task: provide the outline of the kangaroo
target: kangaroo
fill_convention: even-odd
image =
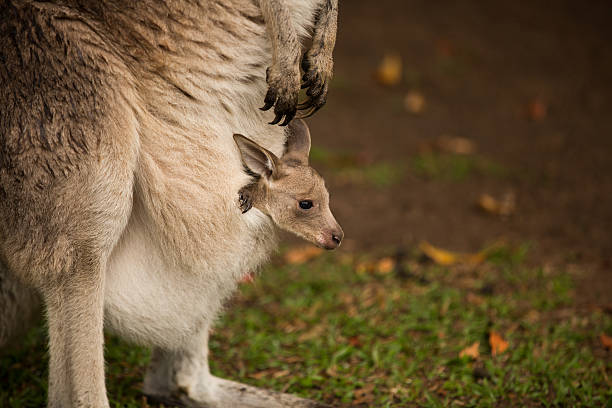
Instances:
[[[281,209],[258,200],[294,178],[287,176],[294,150],[286,137],[305,133],[304,125],[291,119],[315,113],[325,102],[331,75],[338,0],[144,0],[136,3],[117,0],[60,0],[54,1],[0,0],[0,163],[0,347],[25,330],[39,298],[44,307],[49,329],[49,407],[109,407],[104,378],[103,328],[130,340],[154,348],[144,381],[144,393],[162,401],[197,407],[281,407],[288,403],[306,407],[314,403],[256,389],[212,376],[208,368],[208,335],[210,326],[244,274],[263,264],[276,245],[275,223],[326,247],[341,239],[341,229],[327,217],[317,237],[313,220],[283,218]],[[236,192],[253,183],[253,176],[242,171],[248,162],[256,173],[258,167],[234,141],[233,133],[248,134],[254,143],[279,158],[271,171],[260,173],[261,186],[253,190],[253,208],[243,214],[236,199]],[[327,206],[326,194],[296,198]],[[312,36],[312,45],[302,56],[301,39]],[[308,100],[298,104],[299,87],[305,87]],[[306,193],[290,182],[288,192]]]

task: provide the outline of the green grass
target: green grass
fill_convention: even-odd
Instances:
[[[416,175],[429,179],[433,179],[449,181],[462,181],[474,174],[497,177],[505,177],[509,171],[500,165],[485,158],[473,155],[467,155],[443,153],[424,153],[416,156],[412,159],[412,168]]]
[[[372,162],[356,154],[335,152],[316,146],[312,146],[310,154],[310,158],[313,163],[323,165],[332,170],[334,177],[341,181],[353,184],[368,184],[382,188],[391,186],[401,182],[405,174],[405,166],[400,163],[390,162],[391,161]]]
[[[430,180],[438,180],[454,182],[464,181],[474,175],[498,178],[504,178],[511,175],[510,171],[501,165],[479,155],[470,155],[432,152],[419,154],[410,158],[407,166],[403,163],[388,161],[380,161],[374,162],[358,154],[353,153],[332,151],[314,145],[311,150],[310,157],[315,166],[321,165],[330,170],[333,177],[340,181],[358,185],[369,184],[380,188],[388,187],[401,183],[408,170],[418,177]]]
[[[356,167],[344,168],[338,172],[337,177],[348,182],[358,184],[368,183],[377,187],[388,187],[400,182],[404,175],[404,166],[395,163],[387,162],[382,162]]]
[[[612,356],[599,344],[600,333],[612,334],[612,317],[600,311],[575,307],[575,292],[571,276],[563,270],[527,266],[524,261],[528,246],[517,248],[501,247],[489,253],[488,261],[476,268],[464,266],[447,268],[421,262],[416,254],[389,273],[376,272],[364,258],[338,254],[326,254],[307,264],[295,266],[278,264],[267,268],[253,285],[244,286],[218,325],[211,340],[212,369],[215,374],[259,386],[289,392],[343,406],[353,406],[357,400],[370,407],[523,406],[610,406],[612,402]],[[0,359],[0,407],[40,406],[44,401],[46,368],[43,331],[39,329],[30,334],[22,352]],[[113,406],[141,407],[145,405],[138,391],[148,356],[147,350],[109,338],[107,342],[108,386]],[[492,329],[499,333],[510,343],[505,353],[492,357],[487,335]],[[480,357],[475,361],[459,356],[459,352],[476,341],[480,342]]]

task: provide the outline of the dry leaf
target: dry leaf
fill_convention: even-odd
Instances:
[[[529,119],[534,120],[541,120],[547,116],[547,112],[548,108],[546,104],[541,100],[536,98],[529,103],[527,107],[527,115]]]
[[[533,324],[539,321],[540,317],[540,313],[537,311],[535,310],[531,310],[525,315],[524,319],[528,322],[532,324]]]
[[[603,333],[600,336],[600,338],[601,342],[605,349],[612,350],[612,338]]]
[[[384,56],[384,57],[376,71],[375,76],[376,80],[381,84],[387,86],[391,86],[396,85],[400,82],[402,73],[402,62],[401,57],[397,54],[389,54]]]
[[[304,361],[305,360],[301,357],[297,356],[287,356],[282,359],[284,362],[292,364]]]
[[[375,389],[375,384],[369,384],[361,388],[354,391],[354,397],[353,404],[357,405],[358,404],[368,404],[374,401],[374,395],[373,393]]]
[[[407,111],[413,114],[417,115],[423,112],[425,105],[425,98],[420,92],[416,91],[411,91],[406,94],[404,101],[404,106]]]
[[[323,301],[321,300],[317,300],[304,312],[304,316],[309,318],[313,318],[318,315],[318,311],[320,310],[323,305]]]
[[[443,250],[437,248],[425,241],[420,243],[419,248],[424,254],[438,264],[446,266],[455,264],[458,260],[456,254]]]
[[[449,266],[457,264],[465,264],[476,265],[482,263],[485,258],[484,253],[468,254],[458,254],[435,247],[427,242],[425,240],[419,244],[419,248],[425,255],[436,263],[443,266]]]
[[[340,292],[338,296],[338,299],[346,306],[350,306],[354,304],[355,302],[355,298],[351,293],[345,292]]]
[[[275,378],[280,378],[286,376],[290,374],[290,371],[288,370],[279,370],[281,371],[277,371],[273,373],[272,372],[272,377]]]
[[[337,371],[337,367],[334,363],[334,365],[328,367],[325,372],[326,372],[327,375],[331,377],[337,377],[338,375]]]
[[[271,374],[270,370],[265,370],[252,374],[250,374],[249,377],[256,379],[261,379]]]
[[[377,273],[383,275],[385,275],[393,271],[396,265],[396,261],[390,257],[385,257],[375,262],[370,261],[366,261],[358,262],[355,268],[357,274],[362,275],[372,273]]]
[[[482,251],[474,254],[461,254],[461,263],[465,264],[474,265],[478,265],[482,263],[486,258],[486,253]]]
[[[379,260],[376,265],[376,270],[379,274],[384,275],[388,274],[388,273],[392,272],[395,267],[395,260],[389,257],[386,257]]]
[[[324,251],[320,248],[312,246],[303,246],[305,247],[295,248],[290,250],[286,252],[284,257],[286,262],[290,264],[301,264],[306,262],[320,255]]]
[[[315,338],[319,336],[324,333],[326,327],[322,324],[320,324],[315,326],[310,330],[302,334],[298,337],[298,341],[301,342],[307,341]]]
[[[460,155],[467,155],[475,153],[477,150],[476,144],[471,140],[466,138],[449,135],[444,135],[436,139],[424,142],[420,144],[419,149],[420,153],[429,153],[436,152]]]
[[[373,268],[373,264],[370,262],[358,262],[356,265],[355,269],[357,274],[359,275],[363,275],[369,273]]]
[[[504,216],[508,216],[514,213],[516,206],[516,202],[514,194],[510,192],[504,195],[504,197],[500,200],[497,199],[488,194],[482,194],[478,201],[478,205],[480,209],[491,214],[499,215]]]
[[[354,347],[358,347],[362,346],[362,344],[359,338],[359,336],[353,336],[348,339],[348,343],[352,346]]]
[[[484,299],[483,297],[478,295],[471,292],[469,292],[466,297],[467,302],[474,305],[478,306],[483,304],[484,303]]]
[[[309,326],[303,321],[298,319],[298,320],[293,321],[293,323],[286,322],[282,324],[280,326],[282,330],[286,333],[292,333],[296,331],[302,330]]]
[[[478,341],[469,346],[459,352],[459,357],[464,357],[466,356],[474,359],[478,359],[479,357],[479,350],[480,342]]]
[[[503,339],[497,332],[491,331],[489,335],[489,342],[491,349],[492,355],[495,356],[504,352],[508,347],[508,342]]]
[[[248,376],[255,379],[261,379],[266,377],[279,378],[286,376],[290,374],[289,370],[266,369],[256,373],[252,374]]]
[[[444,135],[439,138],[435,143],[435,147],[442,152],[456,154],[463,154],[465,155],[474,153],[476,151],[476,147],[474,143],[469,139],[462,137]]]

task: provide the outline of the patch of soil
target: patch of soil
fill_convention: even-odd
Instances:
[[[410,171],[410,162],[423,144],[448,134],[469,138],[476,144],[479,155],[510,170],[511,178],[477,173],[460,182],[421,178],[409,171],[400,183],[385,188],[339,182],[330,169],[323,169],[332,193],[332,208],[345,230],[347,247],[362,249],[416,245],[422,239],[453,250],[473,251],[501,237],[518,242],[532,241],[537,259],[560,264],[577,263],[588,266],[579,280],[581,295],[593,301],[609,303],[612,299],[612,159],[612,54],[611,3],[606,1],[516,2],[508,1],[434,2],[423,0],[352,0],[340,3],[339,33],[335,54],[335,76],[326,107],[309,120],[314,145],[342,152],[356,152],[380,161],[403,162]],[[475,202],[482,193],[499,194],[513,190],[517,199],[516,214],[504,220],[475,210]],[[403,82],[387,89],[374,81],[373,72],[385,53],[396,52],[404,58]],[[426,108],[421,115],[411,115],[403,107],[404,94],[415,89],[425,96]]]

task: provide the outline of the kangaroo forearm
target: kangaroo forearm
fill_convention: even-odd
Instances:
[[[315,23],[313,39],[313,45],[310,53],[312,58],[319,58],[329,65],[329,71],[331,74],[332,55],[336,40],[338,9],[338,0],[327,0],[320,6]]]
[[[300,85],[300,72],[299,63],[301,52],[301,48],[296,29],[292,22],[291,14],[284,0],[259,0],[260,6],[272,44],[272,63],[266,72],[266,78],[269,88],[264,100],[265,105],[261,110],[267,110],[274,106],[275,119],[269,124],[276,124],[280,122],[281,126],[287,125],[296,114],[299,89]],[[284,117],[284,121],[280,121]]]
[[[287,6],[283,0],[259,0],[260,6],[272,44],[272,50],[273,66],[279,64],[286,69],[291,69],[299,67],[299,60],[301,48],[297,32],[291,21],[291,16]]]
[[[302,68],[304,72],[302,88],[307,88],[306,95],[310,98],[297,107],[304,112],[302,117],[307,117],[318,111],[326,102],[329,85],[333,69],[333,60],[332,56],[335,45],[337,26],[338,4],[338,0],[324,0],[317,11],[314,28],[312,46],[306,53],[302,61]]]

